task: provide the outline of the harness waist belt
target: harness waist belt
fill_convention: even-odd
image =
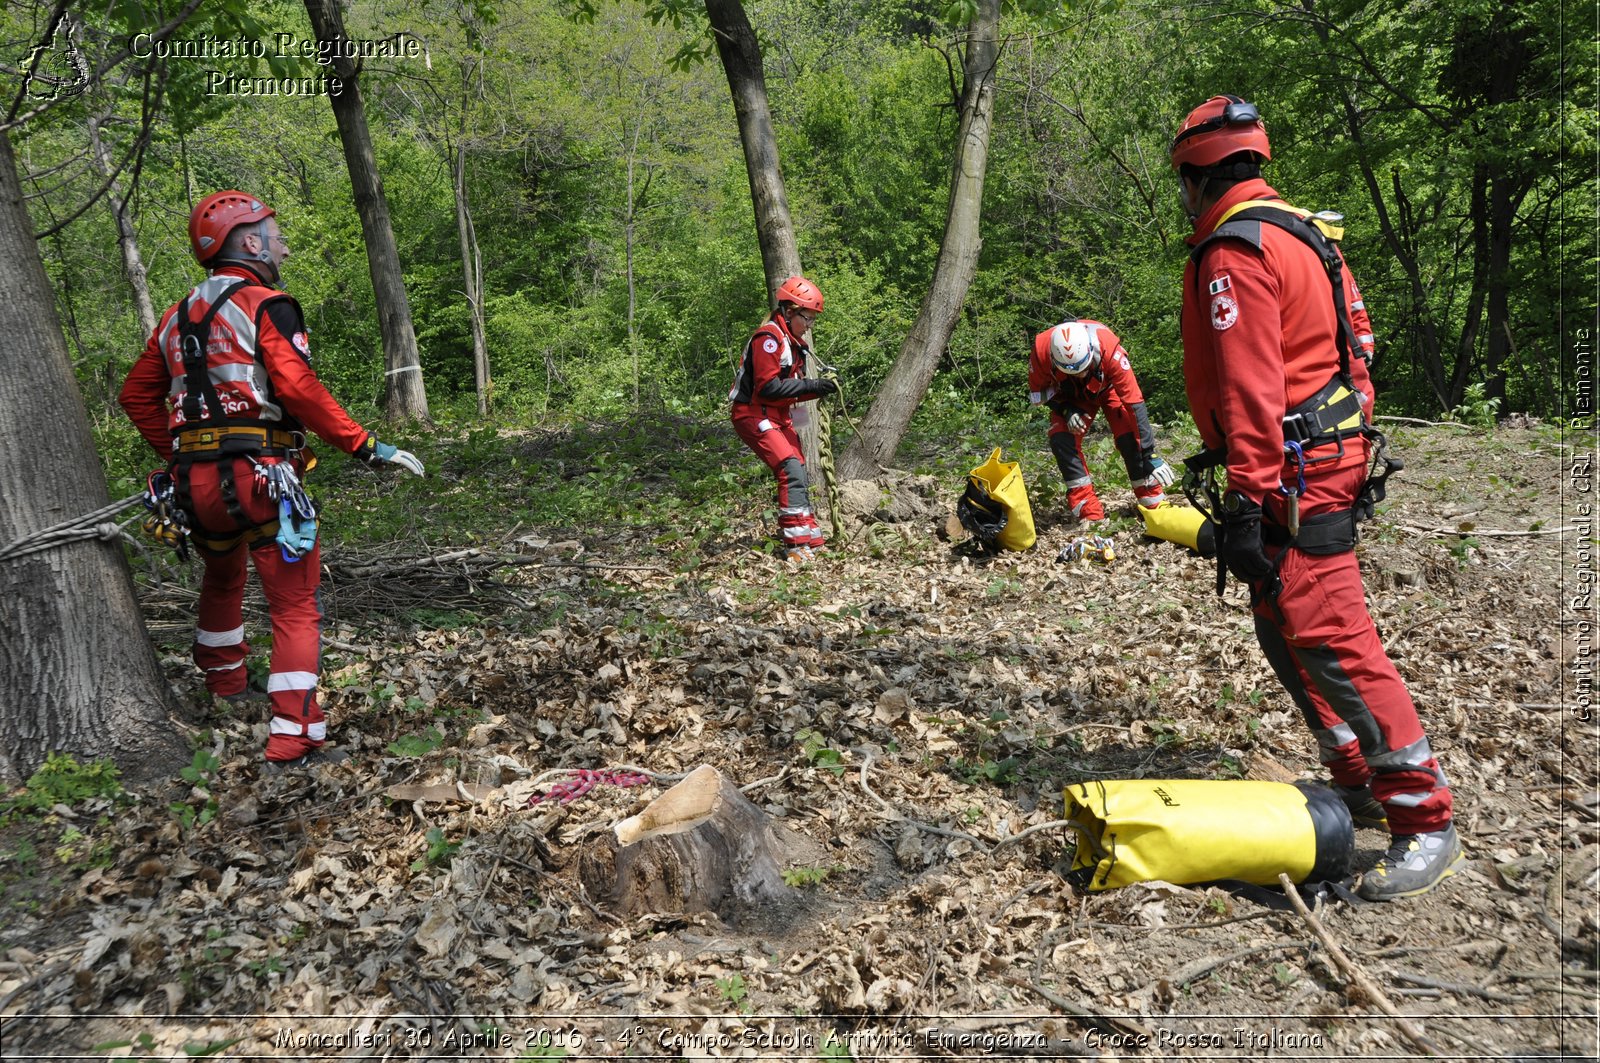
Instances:
[[[304,447],[304,437],[297,433],[251,426],[226,426],[213,428],[194,428],[178,432],[174,438],[174,451],[181,454],[197,454],[221,451],[225,449],[274,450],[288,451]]]
[[[1284,441],[1298,443],[1303,447],[1313,447],[1358,434],[1365,428],[1361,393],[1347,386],[1337,376],[1282,420]]]
[[[1303,552],[1312,555],[1330,555],[1351,551],[1356,545],[1356,516],[1354,508],[1302,517],[1297,535],[1291,538],[1288,528],[1263,520],[1261,527],[1263,539],[1270,544],[1282,546],[1291,543]]]

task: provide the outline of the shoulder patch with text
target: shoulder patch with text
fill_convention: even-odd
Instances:
[[[764,339],[762,346],[763,351],[769,354],[777,352],[778,348],[778,344],[776,340],[769,336]]]

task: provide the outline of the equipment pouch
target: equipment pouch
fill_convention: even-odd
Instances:
[[[1094,892],[1144,881],[1161,880],[1181,885],[1229,879],[1274,886],[1283,872],[1295,882],[1341,880],[1350,874],[1355,851],[1354,825],[1347,807],[1331,788],[1311,783],[1292,784],[1256,781],[1162,780],[1095,781],[1071,784],[1064,791],[1066,816],[1077,841],[1069,883]]]

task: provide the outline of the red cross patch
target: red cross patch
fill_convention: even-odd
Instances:
[[[1211,301],[1210,316],[1214,329],[1220,331],[1230,329],[1239,320],[1239,307],[1233,298],[1226,294],[1217,294]]]
[[[778,343],[773,339],[769,337],[763,341],[763,350],[767,353],[775,353],[778,349]]]
[[[304,331],[297,331],[291,339],[292,345],[303,355],[309,357],[309,342],[307,333]]]

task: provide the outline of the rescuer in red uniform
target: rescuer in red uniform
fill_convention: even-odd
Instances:
[[[823,295],[811,281],[799,275],[786,279],[775,293],[777,308],[746,344],[729,398],[732,404],[731,419],[736,432],[773,472],[777,482],[778,534],[787,559],[798,563],[808,560],[825,543],[810,499],[806,465],[792,415],[793,405],[837,392],[838,384],[830,378],[805,378],[806,360],[810,352],[803,340],[823,308]]]
[[[1384,650],[1366,604],[1354,548],[1357,520],[1369,514],[1382,480],[1367,471],[1382,438],[1369,427],[1373,390],[1366,363],[1373,345],[1371,321],[1337,246],[1339,217],[1291,208],[1260,177],[1260,164],[1272,157],[1265,128],[1254,105],[1233,96],[1217,96],[1188,114],[1170,148],[1185,210],[1193,222],[1192,253],[1184,274],[1182,320],[1185,380],[1191,411],[1207,452],[1190,465],[1226,468],[1227,490],[1220,500],[1219,550],[1233,576],[1249,584],[1258,642],[1319,742],[1320,754],[1360,826],[1386,827],[1392,835],[1390,850],[1361,879],[1361,896],[1386,901],[1428,892],[1459,866],[1463,853],[1452,820],[1452,797],[1403,681]]]
[[[320,552],[316,540],[315,510],[298,483],[311,462],[303,434],[308,429],[336,447],[369,462],[392,462],[420,477],[424,467],[414,455],[381,442],[352,420],[312,371],[307,331],[298,303],[276,287],[289,252],[272,209],[246,193],[229,190],[209,195],[196,206],[188,223],[192,252],[211,275],[164,314],[122,387],[119,401],[142,435],[169,464],[174,493],[205,561],[193,655],[212,694],[237,703],[249,698],[242,604],[249,554],[268,600],[273,639],[267,694],[272,713],[265,755],[270,767],[343,758],[323,749],[327,727],[317,696],[320,649]]]
[[[1115,333],[1098,321],[1072,320],[1035,335],[1029,366],[1030,403],[1046,405],[1051,411],[1049,441],[1068,490],[1068,506],[1073,516],[1084,522],[1102,521],[1106,516],[1082,451],[1082,438],[1102,407],[1139,505],[1153,509],[1165,502],[1164,487],[1174,482],[1173,468],[1154,454],[1154,439],[1141,391],[1126,352]]]

